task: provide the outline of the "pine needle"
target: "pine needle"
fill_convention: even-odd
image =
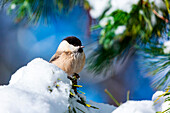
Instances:
[[[127,101],[129,101],[129,99],[130,91],[128,89],[127,96]]]
[[[91,107],[91,105],[87,104],[86,105],[87,107]]]
[[[76,90],[83,94],[85,94],[85,93],[79,90]]]
[[[69,93],[73,96],[74,96],[76,95],[71,92]]]
[[[73,85],[76,87],[83,87],[80,85]]]
[[[155,103],[156,102],[170,90],[168,89],[167,88],[166,92],[161,95],[159,95],[159,97],[153,102]]]
[[[105,94],[108,94],[111,99],[115,102],[117,106],[120,106],[120,104],[112,95],[107,89],[103,90],[107,93]]]

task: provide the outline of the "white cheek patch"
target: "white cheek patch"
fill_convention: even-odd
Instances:
[[[79,47],[78,46],[74,46],[68,43],[67,41],[63,40],[60,44],[58,48],[58,51],[78,51]]]
[[[77,46],[69,45],[70,52],[71,51],[78,51],[79,47]]]

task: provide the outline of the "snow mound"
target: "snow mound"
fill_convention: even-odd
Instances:
[[[76,95],[70,98],[70,91],[73,92],[71,88],[71,81],[67,78],[67,74],[55,65],[47,62],[40,58],[36,58],[29,63],[25,66],[21,68],[15,73],[13,74],[11,79],[9,85],[0,86],[0,113],[69,113],[69,108],[75,108],[77,113],[82,113],[82,111],[86,113],[154,113],[157,111],[163,111],[169,108],[169,101],[164,102],[166,97],[162,97],[158,100],[157,98],[165,92],[157,91],[153,96],[151,101],[128,101],[117,108],[112,105],[104,104],[103,103],[87,102],[85,106],[76,100],[80,100],[80,97],[86,100],[86,97],[82,94]],[[154,102],[157,99],[156,104]]]
[[[166,101],[165,103],[165,99],[169,97],[168,95],[166,96],[160,96],[166,93],[162,91],[158,91],[154,93],[152,97],[152,100],[135,101],[128,101],[121,105],[115,110],[111,113],[151,113],[162,112],[170,108],[170,101]]]
[[[148,101],[144,100],[146,101],[128,101],[120,106],[114,111],[111,113],[155,113],[155,111],[153,107],[153,102],[152,101]]]
[[[70,98],[71,84],[70,80],[67,78],[67,74],[55,65],[47,62],[42,59],[38,58],[36,58],[29,63],[25,66],[21,68],[15,73],[12,76],[9,85],[4,86],[0,86],[0,113],[69,113],[69,106],[76,108],[77,113],[82,113],[81,109],[87,113],[110,113],[116,108],[112,105],[110,105],[99,103],[91,102],[87,102],[89,106],[94,106],[100,109],[96,109],[89,107],[85,106],[77,102],[79,98],[76,94],[75,97]],[[81,98],[82,96],[85,100],[85,96],[81,94]]]
[[[170,98],[170,96],[169,95],[165,96],[160,96],[162,95],[166,92],[161,91],[157,91],[152,97],[152,101],[156,102],[154,103],[154,107],[156,111],[157,112],[161,112],[159,111],[163,112],[168,109],[170,108],[170,101],[166,101],[165,103],[165,99],[167,98]]]
[[[67,111],[69,103],[68,102],[70,87],[70,82],[67,78],[67,75],[60,69],[54,65],[47,62],[42,59],[38,58],[32,61],[26,66],[25,66],[20,69],[14,74],[13,74],[9,85],[0,87],[0,113],[57,113],[55,112],[62,113],[66,111]],[[56,89],[56,85],[58,86]]]

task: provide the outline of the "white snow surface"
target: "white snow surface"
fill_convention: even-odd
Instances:
[[[114,24],[114,18],[110,16],[109,17],[105,17],[101,20],[100,20],[99,24],[101,27],[105,27],[109,22],[109,20],[111,24]]]
[[[100,109],[96,109],[85,107],[81,104],[77,103],[76,99],[74,98],[69,98],[71,82],[70,81],[67,77],[66,73],[56,66],[40,58],[36,58],[29,63],[25,66],[21,68],[16,72],[12,75],[9,85],[0,86],[0,113],[68,113],[68,106],[70,105],[70,101],[72,101],[74,107],[78,107],[82,110],[86,111],[86,113],[110,113],[116,108],[112,105],[104,104],[100,103],[88,102],[88,104],[92,105],[99,108]],[[77,111],[77,113],[81,112]],[[55,86],[57,85],[58,87]]]
[[[131,11],[133,3],[134,4],[136,4],[140,1],[138,0],[122,0],[124,1],[118,0],[111,0],[111,9],[110,7],[109,11],[106,12],[106,15],[108,15],[112,13],[113,11],[118,10],[116,9],[122,10],[129,13]]]
[[[115,110],[111,113],[155,113],[155,111],[153,107],[153,102],[152,101],[148,101],[144,100],[146,101],[128,101],[125,103],[121,105]]]
[[[155,101],[154,106],[154,107],[156,111],[157,112],[161,111],[162,112],[168,109],[169,107],[170,109],[170,101],[166,101],[165,103],[165,99],[169,97],[170,96],[159,96],[161,95],[165,93],[166,92],[161,91],[157,91],[152,97],[152,101]]]
[[[170,39],[169,41],[165,41],[163,45],[166,47],[163,49],[163,50],[165,54],[170,54]]]
[[[95,19],[101,16],[106,9],[110,7],[108,6],[112,6],[110,8],[106,13],[106,15],[108,15],[114,11],[118,9],[122,10],[129,13],[131,11],[132,7],[133,4],[137,4],[139,0],[123,0],[125,1],[117,0],[87,0],[92,8],[90,11],[90,15],[93,16],[91,17]]]
[[[116,35],[121,34],[126,30],[126,26],[124,25],[120,26],[118,26],[118,27],[115,31],[115,33]]]
[[[93,16],[91,17],[95,19],[101,16],[106,9],[110,7],[110,8],[106,13],[106,15],[108,15],[114,11],[118,9],[122,10],[129,13],[131,11],[132,7],[133,4],[137,4],[139,0],[123,0],[125,1],[117,0],[87,0],[92,8],[90,11],[90,15]]]
[[[154,95],[153,93],[152,100],[135,101],[131,101],[131,100],[126,102],[118,107],[118,108],[113,111],[112,113],[154,113],[162,111],[162,112],[168,109],[169,107],[170,109],[170,103],[169,101],[165,102],[164,103],[165,99],[169,96],[166,96],[162,97],[164,96],[158,97],[161,95],[165,93],[166,92],[161,91],[157,91],[157,93],[156,91]],[[157,100],[157,101],[154,100],[158,99]]]
[[[158,99],[154,104],[155,110],[158,111],[162,111],[162,103],[164,102],[165,98],[166,97],[162,97]],[[163,91],[158,91],[152,96],[152,100],[155,101],[158,97],[164,93]]]
[[[92,8],[90,11],[90,15],[95,19],[101,16],[106,9],[109,8],[109,9],[106,13],[106,15],[108,15],[115,11],[116,10],[122,10],[128,13],[132,10],[132,5],[135,4],[136,4],[140,1],[138,0],[122,0],[124,1],[120,0],[87,0]],[[165,9],[166,7],[165,3],[161,0],[149,0],[150,3],[154,2],[155,4],[158,8],[162,8]]]
[[[15,9],[16,8],[16,4],[12,4],[11,7],[11,9]]]
[[[70,81],[67,77],[66,73],[59,68],[53,64],[47,62],[40,58],[36,58],[29,63],[25,66],[21,68],[15,73],[13,74],[11,79],[9,85],[0,86],[0,113],[68,113],[68,107],[69,105],[75,108],[77,108],[77,107],[82,110],[86,113],[154,113],[157,111],[163,111],[170,107],[170,102],[166,102],[165,104],[164,100],[168,97],[162,97],[155,103],[154,104],[155,99],[157,99],[159,95],[163,94],[165,92],[159,91],[158,91],[153,95],[152,100],[148,101],[144,100],[145,101],[128,101],[117,108],[112,105],[105,104],[101,103],[96,103],[92,101],[86,103],[88,104],[96,107],[100,109],[96,109],[85,107],[81,104],[77,103],[76,99],[80,97],[75,96],[77,97],[73,98],[69,98],[71,82]],[[81,113],[82,112],[76,109],[77,113]],[[81,94],[81,98],[82,96],[85,100],[85,96]],[[57,85],[58,87],[55,86]]]
[[[95,19],[101,16],[105,9],[107,9],[109,6],[109,1],[111,0],[87,0],[92,8],[90,11],[90,15],[93,16],[91,17]]]
[[[63,71],[52,64],[49,63],[39,58],[37,58],[30,62],[27,66],[23,67],[20,69],[14,74],[13,74],[9,85],[0,87],[0,113],[57,113],[55,112],[62,113],[66,111],[67,111],[68,103],[69,105],[68,101],[70,86],[70,82],[67,78],[67,75]],[[55,89],[55,83],[63,87],[56,88]],[[53,91],[51,93],[48,89],[49,85]]]

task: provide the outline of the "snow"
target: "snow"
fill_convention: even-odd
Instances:
[[[137,4],[139,0],[123,0],[125,1],[117,0],[111,0],[111,7],[107,13],[106,11],[106,15],[108,15],[112,13],[113,12],[118,9],[128,13],[131,11],[132,7],[133,4]]]
[[[57,113],[68,113],[68,107],[75,108],[80,108],[75,110],[77,113],[81,113],[80,109],[87,113],[154,113],[157,111],[163,111],[170,108],[170,102],[164,102],[168,96],[162,97],[158,97],[166,92],[158,91],[153,95],[152,100],[134,101],[128,101],[116,108],[112,105],[105,104],[101,103],[97,103],[92,101],[86,102],[89,106],[93,106],[100,109],[95,109],[90,107],[86,107],[76,101],[81,98],[80,97],[86,100],[86,97],[82,94],[76,95],[71,98],[69,97],[70,91],[72,92],[74,91],[70,88],[71,84],[70,80],[67,77],[66,73],[59,68],[55,65],[48,62],[40,58],[36,58],[29,63],[25,66],[21,68],[15,73],[12,76],[9,85],[0,86],[0,113]]]
[[[67,78],[67,75],[63,71],[52,64],[49,63],[39,58],[32,60],[27,66],[25,66],[20,69],[14,74],[13,74],[9,85],[0,87],[0,113],[53,113],[57,111],[57,112],[61,113],[67,111],[67,108],[69,104],[68,102],[70,86],[70,82]],[[62,87],[55,88],[56,83],[57,84]],[[48,87],[51,87],[52,91],[52,92],[49,91]]]
[[[111,9],[110,7],[109,11],[106,12],[106,15],[108,15],[114,11],[118,9],[122,10],[129,13],[131,11],[132,7],[133,4],[137,4],[139,0],[124,0],[123,2],[120,0],[110,0],[112,1],[108,0],[87,0],[92,8],[90,11],[90,15],[93,16],[91,17],[95,19],[101,16],[106,9],[109,8],[110,4],[111,5]]]
[[[155,113],[153,106],[153,102],[152,101],[148,101],[144,100],[146,101],[128,101],[125,103],[121,105],[115,110],[111,113]]]
[[[16,8],[16,4],[12,4],[11,7],[11,9],[15,9]]]
[[[120,26],[118,26],[118,27],[115,31],[115,33],[116,35],[121,34],[126,30],[126,26],[124,25]]]
[[[132,10],[132,5],[136,4],[140,1],[138,0],[122,0],[124,1],[118,0],[87,0],[92,8],[90,11],[90,15],[95,19],[100,17],[107,8],[109,8],[109,9],[106,13],[106,15],[108,15],[117,10],[118,10],[118,9],[128,13]],[[158,8],[161,8],[165,9],[166,7],[165,2],[164,4],[163,0],[149,0],[150,3],[154,2],[155,4]],[[152,17],[153,19],[155,18],[153,17]]]
[[[162,112],[163,112],[170,108],[170,101],[165,101],[167,102],[162,103]],[[169,111],[170,113],[170,110]],[[166,113],[166,112],[165,111],[165,113]],[[168,113],[168,112],[167,111],[167,113]]]
[[[109,7],[109,1],[111,0],[87,0],[92,8],[90,11],[90,16],[91,14],[92,18],[96,18],[95,19],[101,16],[104,11]]]
[[[162,103],[163,103],[165,99],[166,98],[162,97],[160,99],[155,102],[154,106],[156,111],[162,111]],[[155,101],[158,97],[164,93],[163,91],[158,91],[152,96],[152,100]]]
[[[139,0],[124,0],[123,2],[120,0],[111,0],[111,1],[109,0],[87,0],[92,8],[90,11],[90,15],[93,16],[91,17],[95,19],[101,16],[104,11],[108,8],[109,8],[109,4],[110,6],[109,1],[110,1],[111,5],[111,9],[110,7],[109,11],[106,12],[106,15],[108,15],[114,11],[118,9],[122,10],[129,13],[131,11],[132,7],[133,4],[137,4]]]
[[[170,39],[169,41],[165,41],[163,45],[166,47],[163,49],[163,50],[165,54],[170,54]]]
[[[57,113],[68,113],[68,107],[70,106],[77,107],[86,112],[87,113],[110,113],[116,108],[112,105],[92,102],[86,102],[89,104],[99,108],[99,109],[90,108],[86,107],[81,104],[77,103],[77,98],[80,98],[76,95],[74,99],[69,97],[71,89],[70,90],[71,83],[69,79],[67,79],[67,74],[55,65],[48,62],[40,58],[36,58],[29,63],[25,66],[21,68],[13,74],[9,83],[9,85],[0,86],[0,113]],[[84,98],[85,100],[85,98],[84,94],[80,96]],[[76,109],[77,113],[81,112]]]
[[[154,103],[154,107],[156,111],[157,112],[162,111],[162,112],[168,109],[169,107],[170,109],[170,101],[166,101],[165,103],[165,99],[169,97],[170,97],[170,96],[166,95],[168,96],[161,96],[160,98],[160,95],[162,95],[166,92],[161,91],[157,91],[152,97],[152,101],[156,102]]]
[[[170,109],[170,103],[169,101],[165,102],[165,99],[169,96],[161,96],[161,97],[159,96],[163,94],[166,92],[161,91],[157,91],[157,93],[156,91],[154,95],[153,93],[152,100],[148,100],[136,101],[131,101],[131,100],[126,102],[118,107],[118,108],[113,111],[112,113],[154,113],[162,111],[162,112],[168,109],[169,107]],[[156,100],[158,101],[155,101]]]
[[[101,27],[105,27],[109,22],[109,20],[112,25],[114,22],[114,18],[110,16],[109,17],[105,17],[101,20],[100,20],[99,24]]]

